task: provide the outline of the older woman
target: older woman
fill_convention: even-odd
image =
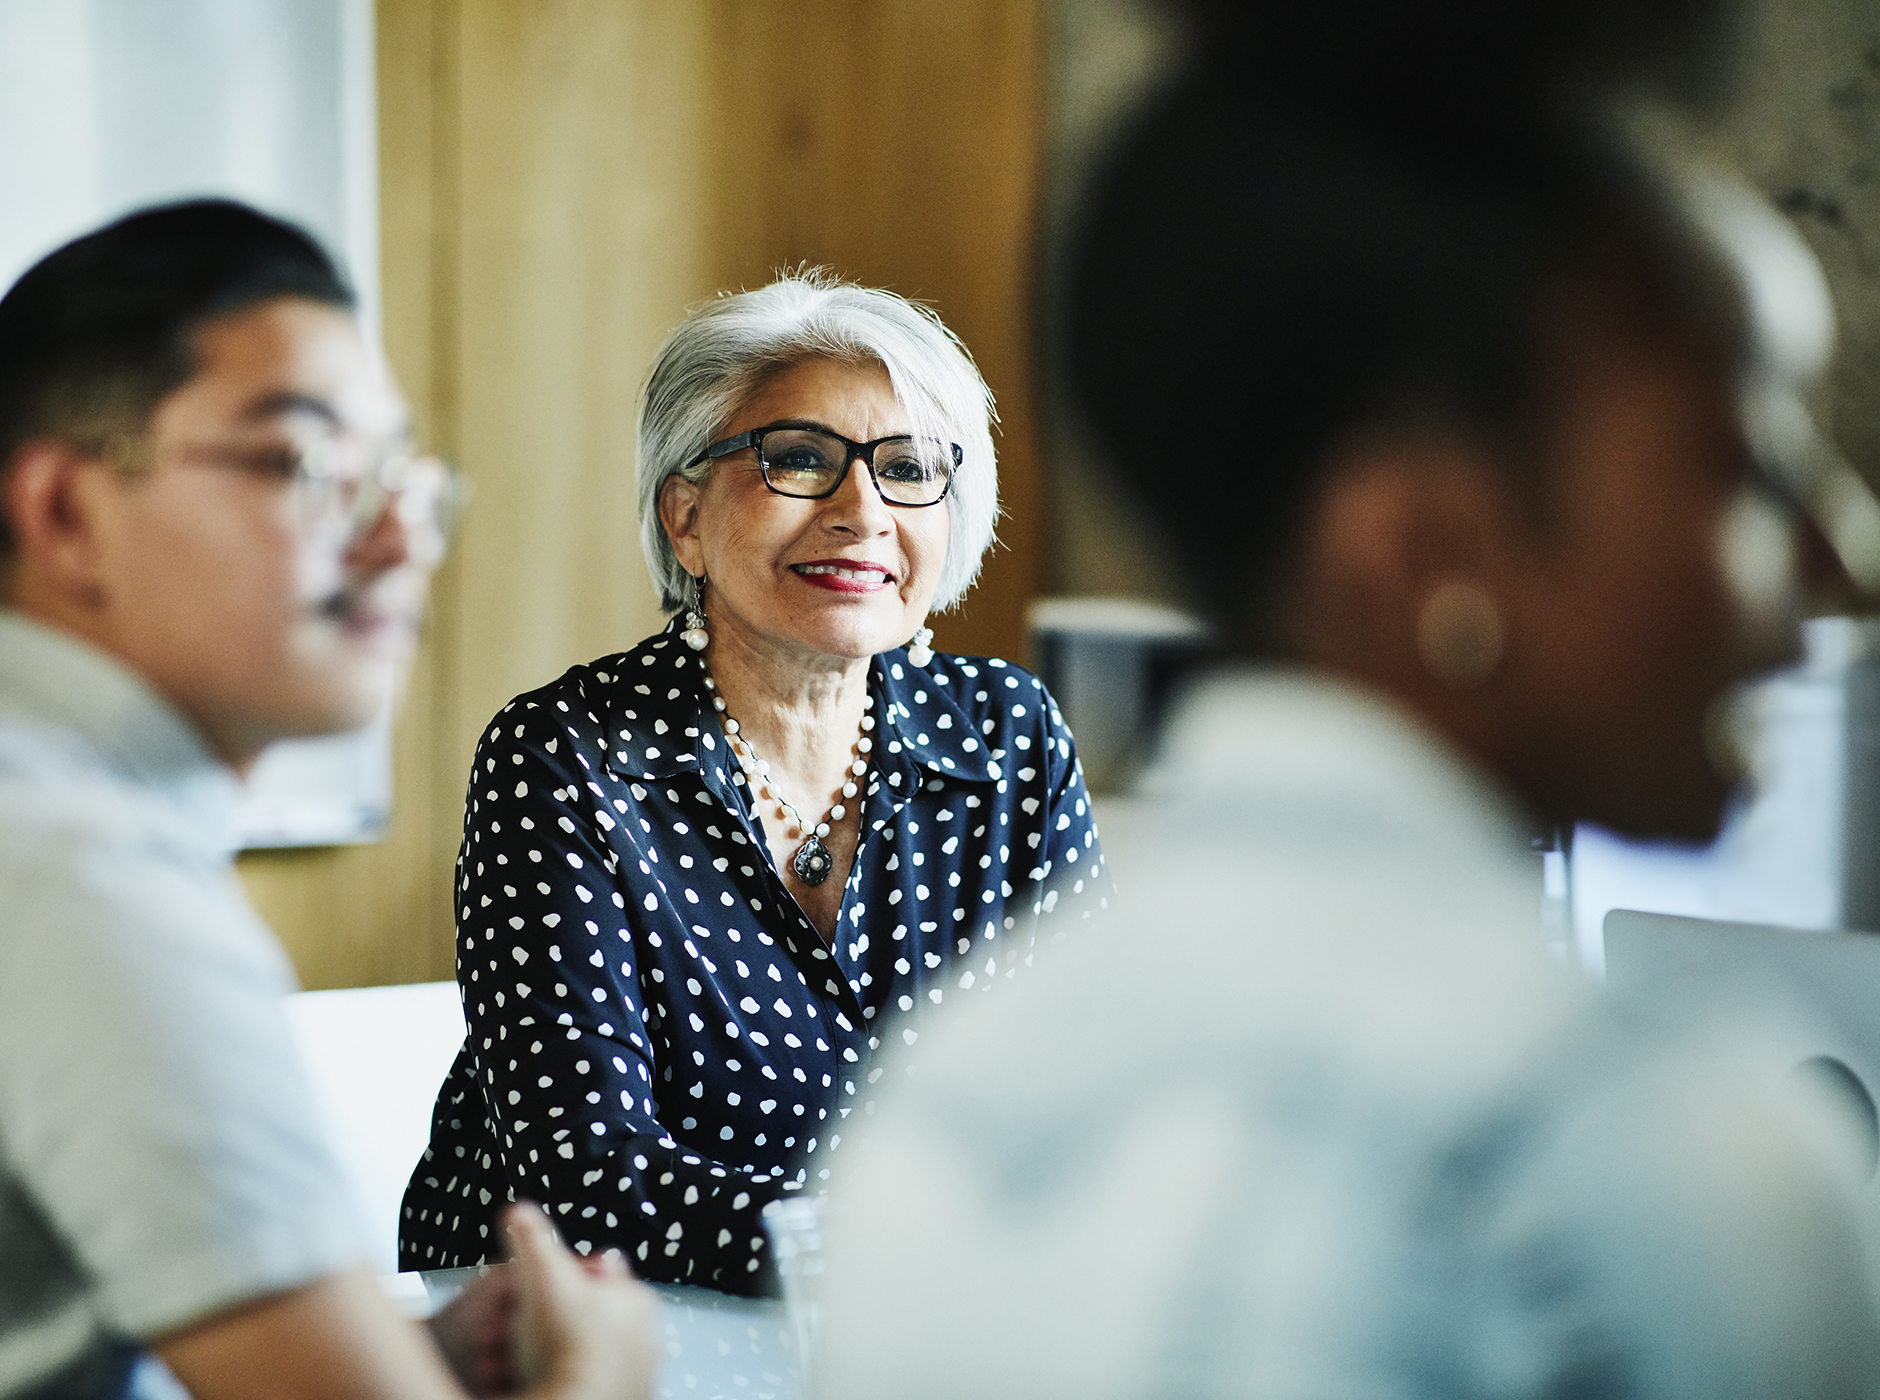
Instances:
[[[1042,684],[1007,661],[934,654],[926,616],[963,596],[992,537],[997,494],[988,392],[962,347],[932,314],[893,295],[809,274],[709,303],[672,334],[650,376],[639,417],[642,539],[664,608],[679,614],[664,632],[517,698],[495,717],[475,757],[457,882],[459,975],[470,1033],[438,1099],[431,1142],[406,1194],[400,1253],[407,1269],[476,1264],[492,1250],[491,1212],[519,1195],[545,1202],[579,1251],[621,1246],[645,1277],[751,1292],[768,1284],[761,1206],[824,1180],[850,1114],[871,1112],[877,1048],[917,1041],[923,1015],[1012,978],[1046,936],[1105,903],[1110,887],[1070,737]]]

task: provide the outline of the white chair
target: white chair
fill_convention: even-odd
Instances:
[[[368,1228],[372,1263],[386,1275],[397,1270],[396,1240],[403,1193],[412,1170],[428,1142],[432,1108],[440,1086],[461,1045],[466,1030],[457,987],[453,981],[301,993],[288,998],[288,1016],[334,1148],[352,1182]]]

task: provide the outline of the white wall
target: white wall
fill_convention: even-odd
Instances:
[[[36,257],[108,217],[148,203],[206,192],[231,194],[306,224],[339,254],[369,305],[376,305],[378,252],[371,0],[0,0],[0,284],[10,284]]]
[[[378,319],[378,219],[373,0],[0,0],[0,288],[61,243],[115,216],[152,203],[203,194],[233,195],[307,226],[340,259],[361,296],[363,321],[374,336]],[[390,801],[388,732],[383,723],[359,737],[280,746],[257,770],[243,826],[255,844],[320,844],[373,837],[381,827]]]

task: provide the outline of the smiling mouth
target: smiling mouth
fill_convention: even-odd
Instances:
[[[887,583],[893,578],[886,570],[870,565],[846,566],[824,563],[790,565],[794,572],[802,576],[829,576],[864,583]]]

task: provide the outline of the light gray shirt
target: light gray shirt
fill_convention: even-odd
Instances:
[[[1148,794],[1104,830],[1120,892],[1112,923],[995,1007],[971,1008],[928,1036],[918,1076],[900,1075],[835,1185],[825,1273],[823,1398],[1260,1396],[1277,1400],[1599,1396],[1702,1400],[1870,1395],[1880,1374],[1880,1342],[1851,1166],[1836,1155],[1836,1125],[1775,1082],[1743,1077],[1664,1034],[1631,1026],[1541,950],[1537,861],[1504,798],[1395,710],[1353,691],[1301,676],[1252,673],[1216,681],[1186,707]]]
[[[66,636],[0,611],[0,1396],[112,1394],[122,1389],[140,1343],[254,1298],[330,1275],[360,1257],[354,1207],[325,1148],[280,1002],[294,982],[283,953],[246,902],[230,866],[228,842],[236,782],[180,716],[123,666]]]

